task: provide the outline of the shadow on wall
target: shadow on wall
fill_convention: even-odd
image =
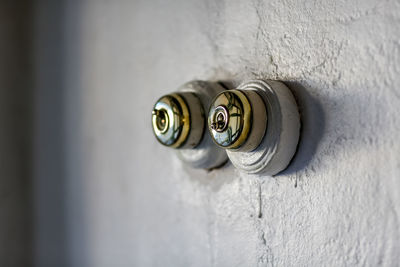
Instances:
[[[33,163],[34,169],[33,176],[33,201],[34,227],[33,231],[34,259],[33,265],[42,266],[64,266],[67,259],[66,248],[67,237],[66,228],[67,216],[65,195],[66,191],[65,141],[64,100],[65,89],[64,64],[64,53],[65,40],[63,36],[64,1],[37,1],[34,14],[34,95],[34,136],[33,153],[34,159]]]
[[[53,1],[36,0],[34,10],[34,105],[34,156],[33,199],[34,205],[33,262],[33,266],[67,266],[74,265],[72,257],[71,232],[72,222],[81,227],[81,221],[72,221],[70,199],[79,200],[79,194],[70,197],[71,191],[69,191],[71,172],[68,160],[68,134],[70,130],[67,123],[67,116],[69,92],[75,88],[69,87],[68,64],[71,42],[79,43],[78,35],[69,36],[69,31],[72,26],[67,21],[69,10],[68,0]],[[84,254],[85,250],[84,233],[82,233],[79,248]],[[78,26],[80,22],[78,10],[74,14],[74,22]],[[70,5],[75,5],[71,1]]]
[[[32,177],[31,173],[32,117],[32,95],[31,28],[32,5],[30,1],[10,1],[2,0],[0,4],[0,90],[0,214],[1,218],[0,225],[0,266],[30,266],[32,259],[32,230],[31,195]]]
[[[318,100],[310,94],[308,90],[304,86],[297,82],[285,82],[294,95],[298,105],[301,118],[301,126],[300,139],[295,156],[293,158],[288,168],[279,174],[277,176],[291,174],[306,168],[309,163],[314,156],[317,148],[321,140],[325,130],[325,115],[322,106]]]

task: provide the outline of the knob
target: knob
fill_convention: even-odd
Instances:
[[[180,159],[192,167],[210,169],[221,165],[227,161],[227,156],[225,151],[214,144],[206,129],[206,111],[214,97],[225,89],[219,83],[202,81],[192,81],[183,85],[175,92],[163,96],[156,101],[152,111],[152,126],[153,132],[157,140],[163,145],[174,149]]]
[[[193,148],[197,146],[202,138],[205,126],[204,123],[204,110],[199,98],[192,92],[182,92],[163,96],[155,103],[152,113],[152,121],[153,131],[157,139],[161,144],[175,148]]]
[[[219,94],[214,100],[210,108],[208,120],[211,135],[216,144],[224,148],[237,151],[250,151],[256,148],[262,140],[266,129],[267,119],[266,109],[261,96],[254,90],[228,90]],[[258,123],[253,124],[254,121]]]
[[[283,83],[276,81],[253,80],[239,85],[236,89],[223,91],[215,97],[209,109],[207,122],[210,134],[216,145],[227,150],[228,156],[235,167],[248,173],[261,173],[269,175],[275,175],[286,168],[295,153],[299,138],[300,120],[296,102],[291,92]]]

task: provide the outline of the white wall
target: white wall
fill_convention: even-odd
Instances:
[[[58,87],[63,88],[65,131],[65,206],[66,256],[74,266],[365,266],[396,266],[400,259],[400,160],[400,115],[400,3],[394,0],[384,1],[290,1],[107,1],[69,1],[63,12],[63,84]],[[240,174],[230,163],[223,168],[209,172],[189,169],[181,164],[170,149],[161,147],[152,135],[150,124],[150,111],[156,99],[192,79],[222,79],[238,83],[249,78],[268,78],[286,81],[297,97],[302,110],[303,130],[298,154],[288,170],[274,178]],[[37,265],[52,265],[58,258],[45,258],[45,242],[38,245]],[[42,240],[51,232],[43,231]],[[38,209],[46,209],[44,202]]]

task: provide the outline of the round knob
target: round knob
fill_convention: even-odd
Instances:
[[[175,148],[194,148],[200,141],[204,131],[204,114],[202,106],[197,96],[191,92],[183,92],[181,93],[175,93],[161,97],[154,106],[152,113],[152,125],[154,134],[159,142],[164,145]]]
[[[259,94],[253,90],[228,90],[218,94],[212,103],[209,111],[208,120],[209,130],[215,143],[223,148],[240,151],[250,151],[256,148],[261,142],[266,130],[267,116],[264,102]]]

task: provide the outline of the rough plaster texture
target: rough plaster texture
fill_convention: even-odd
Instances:
[[[75,266],[396,266],[400,260],[400,167],[399,118],[400,94],[400,3],[394,0],[384,1],[294,1],[121,1],[69,1],[64,8],[64,75],[66,170],[66,258]],[[210,172],[190,169],[182,165],[169,149],[160,146],[151,133],[150,113],[153,102],[161,95],[170,92],[191,79],[223,79],[235,84],[249,78],[264,78],[284,80],[298,97],[303,119],[302,139],[296,157],[288,170],[276,177],[249,176],[238,172],[231,164]],[[38,262],[45,265],[58,259],[39,258]]]

